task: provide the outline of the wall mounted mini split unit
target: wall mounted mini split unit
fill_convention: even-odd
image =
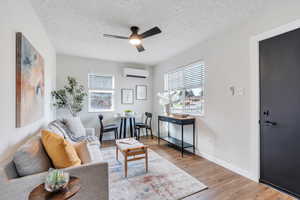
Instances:
[[[124,68],[124,77],[142,78],[147,78],[149,76],[149,72],[146,70],[142,69],[128,68]]]

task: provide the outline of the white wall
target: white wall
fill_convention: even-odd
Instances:
[[[104,122],[114,122],[116,113],[122,113],[125,109],[130,109],[141,114],[147,111],[152,111],[152,76],[151,78],[152,71],[151,67],[143,66],[135,64],[117,63],[118,62],[100,60],[96,59],[84,58],[74,56],[62,55],[57,55],[57,89],[61,88],[65,85],[67,76],[71,76],[76,78],[87,90],[88,86],[88,73],[93,73],[107,75],[114,75],[115,81],[115,112],[103,112],[104,118]],[[125,105],[121,104],[121,88],[131,88],[135,90],[136,85],[141,84],[149,86],[147,87],[148,96],[147,100],[134,100],[134,105]],[[80,114],[81,119],[85,127],[90,127],[97,128],[97,132],[99,135],[99,122],[97,116],[100,113],[88,113],[88,103],[86,98],[83,111]],[[147,69],[150,73],[150,77],[145,79],[133,78],[127,78],[123,77],[123,67],[131,67]],[[66,112],[60,111],[58,113],[58,117],[62,117],[66,116]]]
[[[153,93],[155,94],[163,90],[163,73],[180,66],[199,60],[204,60],[207,66],[206,70],[205,93],[205,116],[197,118],[197,149],[200,154],[224,166],[251,178],[257,180],[259,163],[257,155],[258,153],[258,142],[254,134],[256,127],[251,127],[251,109],[255,103],[251,95],[250,91],[252,87],[250,72],[250,38],[258,34],[295,20],[300,18],[300,1],[296,0],[290,0],[282,1],[276,0],[271,4],[257,16],[236,27],[218,34],[204,42],[156,66],[153,72]],[[238,96],[231,96],[229,88],[231,85],[244,89],[244,95]],[[161,113],[161,108],[158,104],[158,98],[153,98],[153,108],[156,114]],[[187,128],[187,134],[191,134],[189,130]]]
[[[0,161],[11,154],[14,149],[27,137],[33,134],[48,121],[54,118],[54,113],[50,105],[50,92],[55,86],[55,80],[56,58],[55,51],[51,44],[43,27],[28,0],[0,0],[0,71],[0,92],[1,90],[0,107],[1,112],[0,119]],[[22,32],[43,57],[45,62],[45,85],[46,89],[45,98],[45,111],[44,118],[34,123],[22,128],[15,128],[15,57],[15,32]]]

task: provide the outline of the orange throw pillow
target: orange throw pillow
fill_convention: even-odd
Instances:
[[[42,130],[42,132],[41,139],[46,151],[51,159],[53,164],[57,169],[70,167],[73,166],[77,166],[81,164],[81,161],[76,152],[75,148],[67,141],[62,137],[56,134],[46,130]]]

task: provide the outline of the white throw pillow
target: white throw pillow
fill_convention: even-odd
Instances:
[[[82,164],[92,163],[94,162],[101,161],[103,160],[99,144],[94,143],[90,143],[87,141],[81,141],[83,142],[78,142],[80,143],[73,144],[79,157],[82,162]]]
[[[64,121],[66,124],[66,125],[74,135],[76,138],[81,137],[86,135],[86,131],[79,117],[70,117],[72,118],[68,118],[64,119]]]

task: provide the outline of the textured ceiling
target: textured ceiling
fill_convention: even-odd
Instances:
[[[227,27],[239,23],[256,14],[265,4],[266,0],[31,0],[31,1],[47,31],[58,53],[125,62],[149,64],[156,64],[189,48],[213,35]],[[145,52],[139,53],[125,40],[120,40],[101,37],[103,33],[128,36],[130,33],[129,27],[133,25],[139,26],[142,32],[154,26],[159,26],[163,33],[144,40]]]

